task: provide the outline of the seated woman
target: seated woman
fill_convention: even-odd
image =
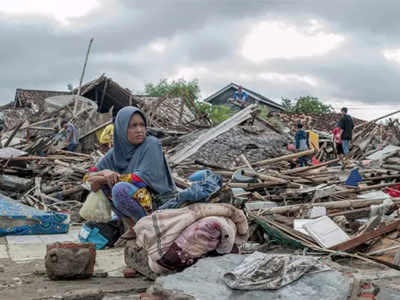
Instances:
[[[114,212],[123,222],[127,231],[140,219],[152,211],[157,209],[159,205],[154,201],[154,197],[165,197],[176,194],[176,187],[171,175],[170,171],[163,153],[161,145],[157,138],[150,136],[146,136],[146,132],[147,122],[144,113],[137,108],[133,107],[124,107],[119,111],[115,121],[113,140],[113,146],[95,167],[90,170],[85,179],[90,184],[93,191],[103,190],[108,197],[112,199],[112,208]]]

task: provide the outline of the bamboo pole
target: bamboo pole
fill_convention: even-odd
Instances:
[[[94,40],[92,37],[89,42],[88,48],[87,51],[85,58],[84,65],[81,74],[77,95],[80,96],[81,89],[84,76],[86,69],[88,59],[91,47]],[[77,111],[77,100],[75,99],[74,103],[73,116],[75,116]]]
[[[288,175],[298,173],[307,171],[319,168],[330,165],[339,161],[340,159],[341,158],[336,158],[336,159],[315,165],[306,167],[302,167],[289,170],[282,172],[283,173]]]
[[[396,182],[398,183],[388,183],[373,185],[365,187],[361,187],[342,191],[337,191],[330,194],[325,195],[327,196],[331,196],[347,194],[352,193],[357,193],[365,191],[374,190],[380,190],[383,188],[397,185],[400,183]]]
[[[281,161],[288,161],[292,159],[301,157],[314,154],[315,153],[314,149],[311,149],[306,151],[290,154],[278,157],[260,161],[256,162],[251,165],[255,166],[262,166],[273,163]]]
[[[382,168],[393,170],[400,171],[400,166],[396,165],[384,164],[383,163]]]
[[[271,176],[264,174],[258,173],[254,171],[242,171],[243,175],[252,177],[256,177],[264,181],[273,182],[271,183],[285,184],[289,182],[289,181],[276,177]]]
[[[374,123],[380,120],[393,115],[399,113],[400,113],[400,110],[397,110],[397,111],[390,113],[375,119],[370,121],[366,123],[360,124],[354,127],[354,129],[356,129],[364,126],[368,124],[368,125],[372,123]]]
[[[334,209],[345,208],[357,208],[368,207],[366,206],[381,204],[386,199],[375,199],[371,200],[365,199],[357,199],[355,200],[347,200],[327,202],[311,203],[292,205],[277,207],[265,209],[261,212],[264,214],[273,214],[277,213],[278,214],[287,213],[292,212],[290,213],[296,212],[302,209],[307,209],[311,208],[315,206],[321,206],[329,209],[336,208]],[[392,201],[397,204],[400,204],[400,199],[392,198]]]

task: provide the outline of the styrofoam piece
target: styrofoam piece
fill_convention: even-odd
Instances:
[[[327,216],[322,217],[314,220],[303,225],[303,227],[313,238],[321,247],[329,248],[341,243],[349,240],[350,238],[336,223]]]
[[[297,231],[298,231],[308,236],[310,236],[310,235],[303,227],[304,224],[314,221],[313,219],[295,219],[293,224],[293,228]]]
[[[379,199],[387,199],[392,198],[388,194],[382,191],[372,191],[358,196],[359,199],[366,199],[370,200]]]
[[[324,216],[326,215],[326,209],[325,207],[317,206],[313,206],[308,212],[308,217],[312,219]]]

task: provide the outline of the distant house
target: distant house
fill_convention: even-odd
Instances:
[[[64,95],[70,95],[72,92],[64,91],[55,91],[43,90],[25,89],[17,88],[16,90],[14,102],[11,103],[11,106],[18,107],[31,106],[35,105],[38,107],[39,111],[43,111],[44,104],[45,104],[44,100],[50,97]]]
[[[239,89],[239,85],[235,83],[230,83],[230,84],[208,97],[203,101],[216,105],[224,105],[229,106],[236,109],[237,107],[229,100],[232,100],[235,92]],[[271,100],[260,94],[253,91],[242,86],[242,90],[248,94],[248,102],[253,104],[257,104],[264,105],[268,108],[269,111],[284,111],[283,106]]]

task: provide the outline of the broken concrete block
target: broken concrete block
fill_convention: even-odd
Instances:
[[[198,300],[240,300],[251,299],[255,300],[259,299],[280,300],[318,300],[322,299],[327,300],[338,300],[347,299],[351,289],[352,279],[342,273],[335,271],[329,271],[310,274],[278,290],[256,290],[250,291],[232,290],[225,284],[222,278],[223,274],[233,269],[241,263],[246,256],[242,255],[229,254],[217,257],[210,257],[201,259],[194,265],[179,273],[158,277],[154,283],[158,290],[178,290],[185,294],[193,296]]]
[[[65,279],[86,278],[92,277],[96,256],[96,249],[94,244],[88,243],[79,243],[65,242],[63,243],[58,242],[47,245],[47,252],[45,258],[45,265],[47,274],[51,280]]]
[[[306,235],[310,236],[310,235],[303,227],[303,225],[309,222],[311,222],[314,220],[312,219],[295,219],[293,223],[293,227],[295,230],[300,232]]]

